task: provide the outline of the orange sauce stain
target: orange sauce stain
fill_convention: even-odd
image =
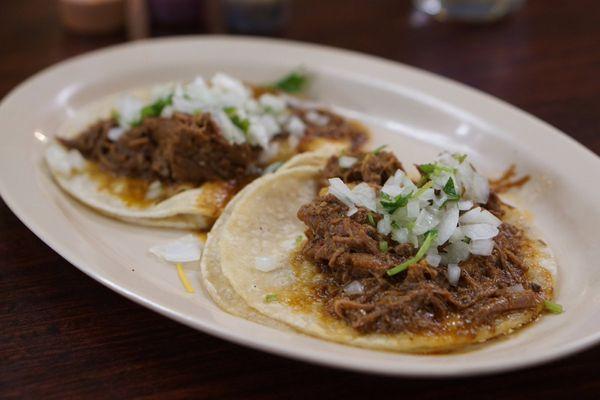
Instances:
[[[146,208],[155,203],[155,200],[150,200],[145,197],[150,184],[147,180],[115,176],[103,170],[96,164],[89,162],[84,172],[93,180],[98,184],[98,189],[121,199],[128,206],[139,208]]]
[[[301,313],[317,312],[320,316],[328,320],[333,320],[328,314],[324,306],[324,298],[320,296],[318,289],[323,278],[315,265],[305,259],[301,253],[302,245],[299,245],[291,254],[289,258],[290,265],[295,276],[296,280],[294,284],[285,288],[277,294],[279,301]]]
[[[184,184],[162,184],[162,188],[160,194],[153,198],[148,198],[147,193],[152,182],[144,179],[117,176],[111,173],[101,169],[98,165],[89,161],[83,173],[87,174],[92,180],[96,182],[99,190],[105,192],[122,200],[129,207],[141,209],[147,208],[160,202],[182,191],[193,188],[193,186]]]
[[[204,243],[206,242],[207,238],[207,236],[208,232],[204,231],[198,231],[197,230],[196,235],[201,242]]]
[[[215,181],[213,182],[207,182],[203,184],[201,193],[198,197],[196,203],[197,208],[203,210],[203,212],[216,219],[221,213],[229,201],[240,188],[241,186],[232,181]]]

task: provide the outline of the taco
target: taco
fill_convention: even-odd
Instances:
[[[294,155],[310,150],[333,148],[359,149],[369,137],[363,127],[323,108],[316,107],[274,89],[256,88],[219,72],[208,83],[199,77],[190,83],[158,86],[150,90],[140,90],[128,96],[113,96],[88,107],[61,129],[56,140],[51,142],[46,152],[46,161],[55,180],[62,188],[77,199],[100,212],[119,219],[139,224],[186,228],[207,228],[214,222],[232,196],[249,182],[270,171]]]
[[[464,155],[443,154],[435,163],[419,165],[420,179],[411,180],[393,153],[379,151],[331,158],[319,166],[302,164],[286,168],[257,182],[251,190],[239,196],[219,229],[217,246],[212,249],[219,255],[213,271],[221,271],[220,285],[233,291],[236,304],[305,333],[334,341],[368,348],[423,353],[450,351],[507,334],[535,320],[546,310],[559,313],[561,307],[553,302],[555,263],[550,251],[528,225],[518,210],[504,203],[490,187],[488,180],[477,173]],[[236,314],[244,315],[243,307]]]

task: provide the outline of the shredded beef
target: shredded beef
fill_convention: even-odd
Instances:
[[[324,179],[338,177],[347,183],[357,183],[364,182],[375,185],[382,186],[389,177],[393,176],[398,169],[403,170],[402,164],[398,160],[392,153],[382,151],[377,154],[367,153],[357,154],[358,161],[349,168],[340,168],[338,156],[334,156],[329,159],[322,174]]]
[[[324,109],[316,110],[320,115],[326,119],[326,124],[316,124],[306,117],[309,112],[317,112],[314,110],[297,108],[292,111],[304,122],[306,129],[304,137],[308,140],[318,137],[333,139],[341,139],[349,141],[352,150],[358,150],[367,142],[368,136],[365,129],[356,123]]]
[[[303,256],[317,265],[324,277],[317,289],[326,300],[327,307],[331,313],[359,331],[365,333],[431,332],[443,329],[443,323],[451,319],[458,321],[457,328],[465,331],[486,324],[490,324],[498,317],[508,312],[536,308],[542,300],[537,285],[530,283],[526,275],[527,267],[520,256],[525,238],[522,229],[504,222],[495,240],[495,247],[491,256],[472,256],[461,264],[462,273],[457,287],[450,285],[446,277],[446,266],[432,267],[423,260],[391,278],[386,274],[387,270],[413,256],[417,250],[410,244],[394,244],[390,237],[380,234],[369,221],[368,210],[361,208],[352,216],[347,216],[348,208],[331,194],[318,197],[298,211],[298,218],[305,223],[307,240],[302,250]],[[337,173],[347,182],[361,181],[364,165],[354,165],[351,173],[337,169],[337,160],[331,159],[324,173],[325,177]],[[347,295],[342,289],[354,281],[358,282],[365,288],[362,294]],[[372,177],[369,182],[379,186],[394,171],[380,167],[382,176],[379,180]],[[496,197],[491,197],[497,215],[501,215],[500,200]],[[388,242],[388,251],[381,251],[379,244],[382,240]],[[523,291],[510,289],[519,284],[523,286]],[[378,217],[372,213],[376,223]]]
[[[147,118],[139,125],[129,130],[116,141],[111,141],[107,136],[110,129],[115,126],[115,120],[103,120],[93,125],[72,140],[60,140],[66,147],[78,149],[85,158],[96,161],[102,168],[118,175],[170,182],[199,184],[211,180],[228,180],[245,176],[258,156],[259,148],[244,144],[230,144],[219,132],[218,128],[208,114],[194,116],[177,113],[173,118]]]
[[[220,180],[247,181],[246,177],[256,175],[261,148],[246,143],[242,144],[231,144],[221,134],[218,127],[208,113],[193,116],[186,114],[176,113],[172,118],[145,118],[139,125],[128,130],[116,141],[109,140],[108,132],[117,125],[115,119],[105,119],[94,124],[73,139],[60,139],[61,143],[67,147],[79,150],[85,158],[98,163],[101,168],[117,175],[152,180],[158,180],[168,183],[181,183],[200,184],[207,181]],[[306,119],[306,110],[293,110],[305,122],[306,128],[304,140],[309,141],[317,137],[350,140],[352,150],[359,148],[368,138],[366,131],[341,117],[321,109],[319,113],[327,118],[327,123],[322,125],[314,124]],[[286,138],[285,132],[278,136]]]

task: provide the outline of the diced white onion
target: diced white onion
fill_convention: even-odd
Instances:
[[[459,211],[463,211],[470,210],[473,206],[473,202],[469,200],[461,200],[457,203]]]
[[[449,242],[452,243],[458,242],[463,240],[464,238],[465,240],[465,236],[462,230],[462,227],[458,226],[451,235],[449,239]]]
[[[114,142],[119,140],[121,136],[125,133],[126,129],[122,127],[118,126],[119,127],[114,127],[110,129],[107,133],[107,135],[108,139]]]
[[[442,254],[442,261],[445,265],[452,263],[458,263],[465,260],[469,257],[469,245],[463,241],[460,241],[449,244],[446,248],[446,253]]]
[[[438,232],[437,241],[437,245],[442,245],[449,239],[456,229],[458,224],[459,216],[459,211],[457,205],[454,203],[446,205],[446,206],[440,222],[437,228]]]
[[[248,98],[250,95],[250,91],[241,81],[223,73],[219,72],[212,77],[211,82],[212,86],[218,90],[231,93],[235,95],[240,98]]]
[[[400,195],[406,196],[416,190],[416,186],[414,184],[406,175],[402,170],[398,169],[392,177],[388,178],[381,190],[384,193],[392,197],[396,197]]]
[[[74,170],[83,170],[85,167],[86,161],[79,151],[75,149],[67,150],[62,146],[58,145],[51,145],[46,151],[46,160],[52,169],[62,174],[67,175],[71,174]]]
[[[427,263],[431,266],[434,267],[438,267],[440,263],[441,259],[441,256],[439,255],[436,247],[432,247],[428,252],[426,258]]]
[[[391,222],[391,218],[389,214],[384,214],[382,218],[377,222],[377,231],[383,235],[387,235],[391,233],[392,229]]]
[[[401,244],[409,242],[408,237],[408,229],[406,228],[400,228],[396,229],[393,229],[391,237],[392,237],[392,239]]]
[[[266,93],[259,98],[259,103],[270,111],[272,111],[276,113],[280,113],[284,111],[286,107],[286,102],[280,97],[272,94]]]
[[[240,144],[246,141],[245,137],[242,131],[236,126],[233,123],[227,115],[222,110],[218,110],[212,113],[212,114],[224,137],[231,143],[236,144]]]
[[[376,211],[376,194],[373,188],[366,183],[362,182],[354,187],[351,191],[351,198],[355,205],[364,207],[372,211]]]
[[[158,198],[162,193],[162,185],[160,181],[156,180],[151,183],[148,187],[145,197],[148,200],[154,200]]]
[[[352,192],[344,182],[339,178],[330,178],[329,181],[329,193],[337,198],[349,208],[347,215],[350,216],[356,213],[357,209],[354,205]]]
[[[407,204],[406,208],[407,210],[407,217],[411,219],[415,219],[419,216],[420,210],[419,200],[410,200]]]
[[[269,272],[274,270],[278,268],[279,266],[275,257],[265,256],[259,256],[255,258],[255,261],[254,265],[256,269],[262,272]]]
[[[350,168],[359,160],[355,157],[345,156],[340,156],[338,162],[340,167],[343,168]]]
[[[486,224],[473,224],[469,225],[463,225],[462,229],[465,235],[466,236],[473,240],[490,239],[494,237],[499,233],[498,228],[492,225]]]
[[[435,197],[435,193],[434,189],[430,188],[423,191],[419,194],[418,198],[420,201],[420,202],[425,204],[429,201],[434,199]]]
[[[189,234],[173,241],[168,242],[164,244],[154,246],[149,249],[151,253],[169,262],[187,262],[198,261],[202,255],[203,244],[195,235]]]
[[[345,294],[350,295],[358,295],[363,293],[364,291],[364,287],[360,282],[356,281],[352,281],[352,282],[345,286],[343,290]]]
[[[467,212],[460,217],[460,223],[465,225],[470,224],[488,224],[497,227],[501,225],[502,221],[500,220],[490,212],[481,208],[482,207],[476,207]]]
[[[67,154],[68,162],[70,164],[71,170],[81,170],[85,168],[86,162],[85,158],[82,155],[79,151],[75,149],[70,149]]]
[[[479,221],[479,216],[481,212],[481,208],[479,206],[468,211],[462,215],[460,216],[459,220],[461,224],[471,224],[478,223]]]
[[[489,224],[493,226],[498,227],[502,224],[502,221],[499,219],[493,214],[487,210],[482,210],[482,211],[479,216],[477,223],[482,223]]]
[[[456,264],[450,263],[452,264],[448,264],[447,269],[447,278],[449,283],[454,286],[457,286],[460,278],[461,272],[461,271],[460,267]]]
[[[440,192],[439,194],[434,196],[433,200],[433,204],[438,208],[440,208],[447,202],[448,198],[448,197],[445,192],[441,191]]]
[[[306,120],[317,126],[324,126],[328,124],[329,122],[329,117],[320,113],[316,111],[309,111],[305,116]]]
[[[487,256],[491,255],[494,247],[494,241],[491,239],[485,239],[483,240],[472,240],[469,244],[469,251],[473,254],[478,255]]]
[[[415,222],[414,227],[412,231],[415,235],[420,235],[425,233],[434,228],[439,222],[439,218],[427,209],[423,209],[419,214]]]
[[[470,196],[473,200],[478,203],[483,204],[487,203],[489,196],[489,181],[484,177],[476,173],[475,173],[473,177]]]
[[[304,135],[304,134],[306,127],[304,123],[303,123],[301,119],[295,116],[292,116],[287,123],[286,128],[289,133],[294,136],[298,137]]]
[[[122,127],[129,128],[140,120],[141,110],[144,106],[143,102],[135,97],[129,96],[123,96],[117,100],[116,105],[116,110],[119,115],[119,122]]]
[[[264,153],[268,153],[265,158],[270,159],[269,155],[276,151],[270,148],[278,144],[270,142],[274,136],[286,132],[295,138],[289,140],[292,148],[296,147],[299,142],[298,138],[304,135],[306,127],[302,119],[291,114],[288,108],[288,102],[284,96],[268,93],[264,94],[257,100],[253,98],[251,88],[239,80],[223,73],[217,73],[211,78],[209,86],[200,76],[188,84],[162,85],[153,88],[152,102],[170,97],[171,103],[163,108],[160,115],[165,118],[169,118],[176,112],[193,115],[199,112],[209,113],[219,128],[220,133],[231,143],[240,144],[245,142],[262,147]],[[112,129],[108,135],[110,140],[117,141],[123,133],[140,121],[142,108],[150,103],[132,96],[127,96],[119,99],[114,106],[119,115],[119,127]],[[234,124],[224,110],[233,106],[238,117],[249,122],[248,133],[244,132]],[[318,119],[321,123],[326,116],[317,113]]]

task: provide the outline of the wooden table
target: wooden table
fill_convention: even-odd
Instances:
[[[600,398],[600,346],[542,367],[495,376],[447,380],[390,379],[323,368],[243,348],[177,324],[127,300],[90,279],[41,242],[1,202],[0,211],[0,398],[74,398],[89,397],[112,398],[138,397],[151,398],[260,398],[361,397],[379,394],[403,398],[558,398]],[[348,48],[385,57],[437,73],[486,91],[527,111],[566,132],[596,153],[600,152],[600,6],[597,0],[530,0],[524,10],[504,21],[492,25],[470,26],[437,23],[411,10],[408,0],[301,0],[294,2],[292,19],[284,37]],[[125,40],[124,33],[97,38],[78,37],[61,32],[52,0],[4,0],[0,2],[0,97],[37,71],[68,57]]]

